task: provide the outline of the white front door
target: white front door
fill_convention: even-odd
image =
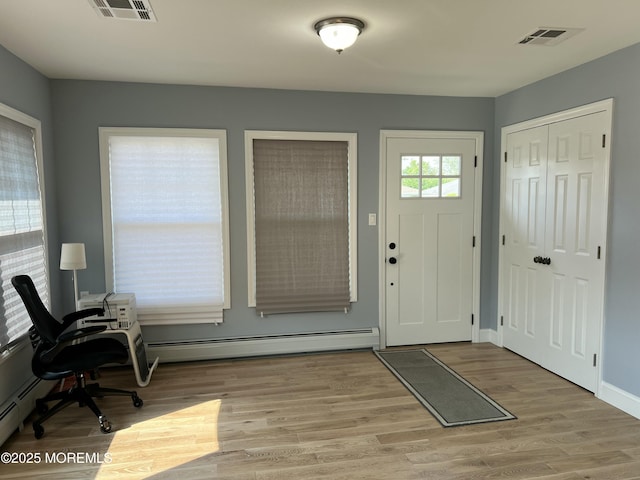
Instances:
[[[476,179],[475,159],[482,142],[481,134],[448,137],[445,132],[432,132],[429,138],[394,137],[389,134],[384,145],[386,158],[386,187],[385,270],[384,274],[385,292],[386,344],[390,346],[471,340],[472,336],[472,320],[474,291],[474,214]]]
[[[504,241],[502,276],[504,326],[503,331],[504,346],[591,391],[595,391],[597,378],[595,357],[599,351],[604,289],[604,262],[602,249],[606,238],[606,174],[607,156],[603,136],[607,131],[607,113],[599,112],[507,134],[506,142],[505,184],[502,201],[502,216]]]

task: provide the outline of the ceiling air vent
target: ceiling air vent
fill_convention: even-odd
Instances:
[[[577,28],[562,28],[540,27],[537,30],[525,36],[518,44],[531,45],[554,46],[579,33],[585,29]]]
[[[156,22],[149,0],[88,0],[100,17],[139,21]]]

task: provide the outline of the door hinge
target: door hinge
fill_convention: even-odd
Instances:
[[[474,167],[477,167],[477,161],[478,159],[477,154],[474,158]]]
[[[597,259],[601,259],[601,246],[598,246],[597,251]]]
[[[606,142],[606,134],[603,134],[602,137],[602,148],[605,148]]]
[[[501,316],[500,319],[500,326],[503,326],[504,324],[504,316]]]
[[[505,151],[504,154],[504,161],[506,164],[507,160],[507,151]]]
[[[475,247],[476,245],[476,236],[473,236],[472,241],[472,247]]]
[[[505,235],[502,235],[502,244],[504,247],[506,239]]]
[[[471,314],[471,324],[473,327],[474,323],[474,314]]]
[[[593,354],[593,367],[596,367],[597,363],[597,354]]]

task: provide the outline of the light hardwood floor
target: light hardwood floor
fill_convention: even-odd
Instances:
[[[462,343],[426,346],[435,355],[518,417],[514,420],[470,426],[443,428],[369,351],[159,365],[149,387],[137,389],[146,404],[135,410],[127,398],[106,398],[98,401],[114,426],[113,434],[101,434],[92,414],[85,408],[70,407],[45,423],[45,437],[35,440],[29,423],[0,447],[0,451],[40,454],[40,464],[12,465],[0,464],[0,478],[57,479],[203,479],[218,478],[238,480],[471,479],[530,479],[559,480],[598,479],[607,480],[640,479],[640,421],[596,399],[593,395],[506,350],[491,345]],[[131,369],[104,369],[101,384],[126,388],[136,388]]]

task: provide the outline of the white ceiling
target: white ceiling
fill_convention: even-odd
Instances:
[[[149,0],[158,22],[150,23],[100,18],[88,0],[0,0],[0,44],[48,77],[58,79],[79,79],[333,91],[494,97],[640,41],[640,0],[188,0]],[[339,55],[322,45],[312,25],[326,16],[355,16],[368,25],[354,46]],[[554,47],[518,45],[519,40],[540,27],[583,28],[581,33]]]

